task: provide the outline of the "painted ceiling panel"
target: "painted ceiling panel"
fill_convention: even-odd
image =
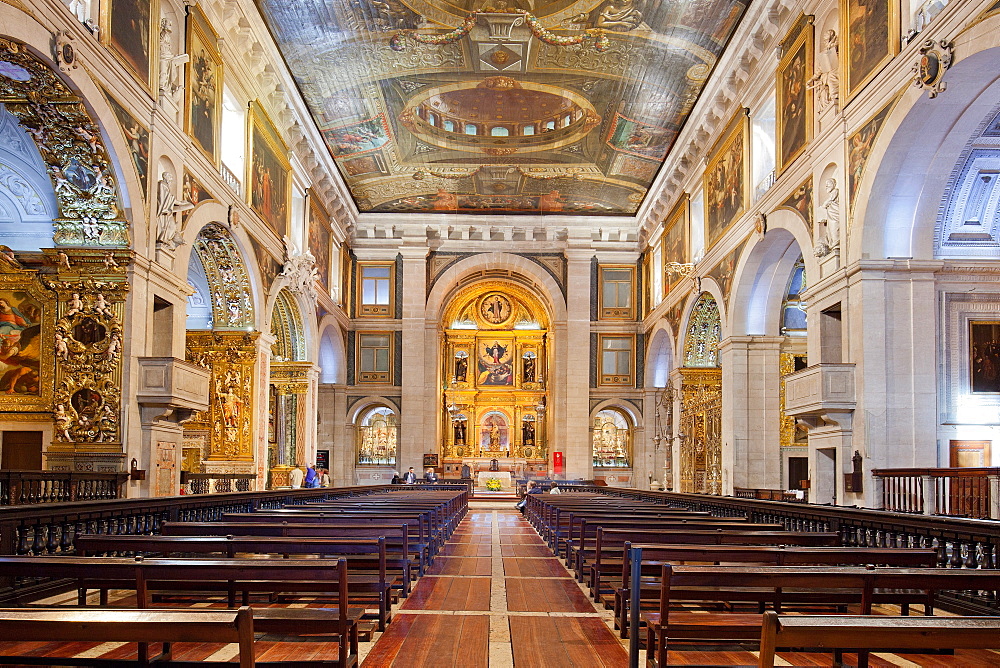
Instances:
[[[574,214],[634,215],[641,203],[750,0],[382,0],[258,0],[259,5],[361,212],[569,213]]]

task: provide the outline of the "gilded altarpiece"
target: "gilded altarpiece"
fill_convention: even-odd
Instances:
[[[682,398],[680,427],[682,436],[680,446],[680,492],[722,494],[722,441],[721,437],[722,401],[721,368],[704,369],[682,368],[680,372],[682,379]]]
[[[196,447],[202,447],[203,466],[209,473],[216,463],[225,462],[228,468],[225,472],[256,473],[254,465],[254,372],[258,357],[258,332],[202,332],[188,331],[186,349],[187,360],[211,371],[208,411],[198,413],[185,426],[185,461],[191,456],[186,450]]]
[[[541,462],[546,460],[545,422],[547,347],[551,342],[545,309],[529,291],[515,284],[494,281],[476,284],[455,297],[446,312],[442,344],[442,375],[445,385],[442,414],[442,453],[445,461],[455,462],[469,458],[510,458]]]
[[[305,452],[299,430],[306,426],[306,406],[314,365],[310,362],[271,362],[270,371],[268,455],[272,488],[289,485],[289,474],[295,465],[305,463]]]
[[[43,345],[47,345],[55,356],[55,381],[52,400],[53,419],[55,424],[54,439],[46,454],[47,467],[54,470],[119,471],[124,469],[124,455],[120,420],[123,408],[122,385],[124,350],[126,335],[124,324],[125,303],[129,290],[126,272],[130,254],[92,249],[46,250],[48,262],[57,267],[56,279],[47,284],[57,297],[56,321],[51,338],[42,336]]]

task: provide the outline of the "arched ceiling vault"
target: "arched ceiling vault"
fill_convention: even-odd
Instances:
[[[361,212],[569,213],[567,214],[635,215],[750,0],[466,0],[297,0],[258,0],[258,5]]]

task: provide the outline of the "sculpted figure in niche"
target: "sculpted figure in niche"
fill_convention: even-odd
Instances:
[[[159,35],[160,45],[159,89],[164,93],[174,98],[176,103],[176,95],[183,87],[181,71],[181,66],[189,61],[189,55],[185,53],[175,55],[173,44],[173,22],[168,18],[162,18],[160,24],[160,31]]]
[[[522,428],[522,445],[526,446],[530,446],[534,445],[535,432],[534,423],[530,421],[524,421]]]
[[[178,228],[176,214],[194,207],[191,202],[178,202],[175,195],[174,176],[170,171],[164,171],[158,185],[157,228],[157,244],[172,250],[183,243],[181,232]]]
[[[825,181],[826,198],[821,206],[826,210],[827,218],[827,242],[831,248],[835,248],[839,247],[840,237],[840,216],[839,189],[837,186],[837,182],[834,178],[830,178]]]
[[[522,378],[522,382],[527,383],[535,382],[536,372],[536,358],[533,356],[525,356],[523,360]]]
[[[808,82],[808,87],[816,91],[816,98],[817,110],[821,114],[831,106],[837,107],[839,103],[839,56],[838,37],[836,32],[831,29],[824,33],[822,49],[818,55],[815,74]]]
[[[466,429],[465,420],[456,420],[454,423],[454,443],[457,445],[465,445],[466,441]]]
[[[467,355],[458,354],[455,359],[455,382],[465,382],[466,380],[468,368],[468,359]]]

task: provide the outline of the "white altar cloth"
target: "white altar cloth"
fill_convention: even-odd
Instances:
[[[512,478],[510,472],[506,471],[479,471],[477,475],[477,487],[485,487],[487,479],[492,478],[498,479],[504,489],[511,489],[513,486]]]

